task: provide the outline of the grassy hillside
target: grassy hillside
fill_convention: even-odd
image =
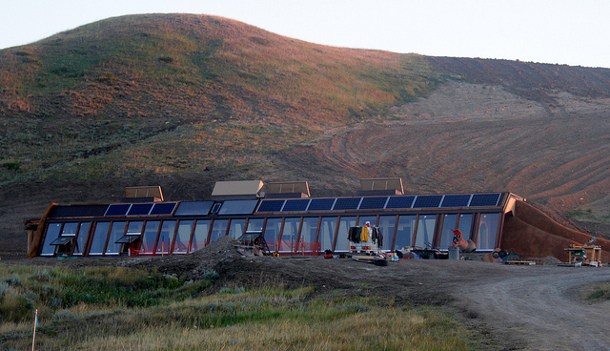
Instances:
[[[108,163],[121,162],[139,169],[152,167],[162,173],[176,169],[175,163],[156,159],[139,161],[141,143],[175,142],[177,138],[208,145],[212,150],[189,155],[188,169],[197,170],[206,162],[214,166],[226,147],[225,136],[233,143],[252,141],[251,132],[258,136],[264,149],[275,149],[278,131],[290,142],[299,142],[327,128],[350,123],[395,105],[409,101],[426,92],[434,85],[433,75],[423,57],[323,47],[282,37],[236,22],[219,18],[190,15],[144,15],[109,19],[62,33],[32,45],[4,50],[0,54],[0,84],[3,88],[0,112],[6,131],[1,144],[11,151],[2,158],[3,170],[0,181],[9,185],[21,175],[47,175],[57,169],[68,169],[75,163],[120,149],[119,155]],[[190,125],[187,136],[176,129]],[[99,176],[78,170],[81,177]],[[153,151],[154,145],[145,145],[143,149]],[[222,130],[219,136],[216,131],[219,125]]]
[[[608,217],[609,159],[610,70],[493,60],[443,58],[328,47],[283,37],[235,21],[209,16],[176,14],[127,16],[108,19],[61,33],[32,44],[0,51],[0,183],[0,234],[5,238],[20,236],[24,218],[38,216],[50,200],[87,202],[120,199],[122,186],[162,184],[169,198],[200,198],[210,194],[214,181],[227,179],[310,180],[315,195],[354,193],[358,177],[404,176],[409,192],[457,192],[510,190],[535,200],[557,213],[594,214],[575,217],[592,219],[594,229]],[[538,128],[546,131],[542,140]]]

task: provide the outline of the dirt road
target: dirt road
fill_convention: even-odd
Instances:
[[[587,285],[610,281],[610,268],[525,267],[497,267],[510,275],[503,274],[501,278],[481,278],[476,281],[476,289],[463,284],[456,290],[458,299],[470,313],[476,313],[481,320],[492,328],[495,334],[512,339],[519,348],[530,350],[610,350],[610,301],[594,304],[587,303],[582,300],[580,291]]]

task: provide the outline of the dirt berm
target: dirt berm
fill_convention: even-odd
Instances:
[[[189,279],[197,280],[213,269],[219,276],[216,286],[249,287],[279,283],[287,287],[314,286],[316,294],[341,293],[348,295],[373,294],[384,297],[396,305],[437,305],[456,315],[471,327],[488,336],[486,347],[496,350],[610,350],[610,334],[606,332],[610,321],[610,301],[592,304],[581,299],[585,291],[596,284],[610,282],[610,267],[561,267],[554,264],[530,266],[520,265],[508,265],[470,260],[407,260],[391,263],[385,267],[358,262],[347,258],[324,259],[320,257],[243,257],[234,249],[229,239],[222,239],[191,255],[160,258],[125,259],[121,265],[142,265],[169,274],[184,275]]]

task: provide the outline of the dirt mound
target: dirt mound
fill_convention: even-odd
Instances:
[[[203,275],[224,272],[224,267],[229,267],[234,266],[235,262],[243,259],[241,255],[235,250],[233,240],[229,237],[224,237],[220,239],[213,241],[205,248],[188,255],[172,255],[165,257],[149,257],[123,261],[123,264],[129,266],[141,266],[150,269],[156,269],[161,272],[184,277],[195,280],[202,279]]]

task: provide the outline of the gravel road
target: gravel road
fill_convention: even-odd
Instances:
[[[495,334],[514,340],[518,349],[537,350],[610,350],[610,301],[592,304],[582,300],[582,290],[592,284],[610,281],[610,269],[606,267],[599,268],[585,267],[578,268],[562,267],[526,267],[500,267],[511,275],[502,274],[500,279],[481,279],[477,281],[477,289],[473,289],[469,286],[461,286],[456,290],[458,299],[470,313],[476,313],[479,319],[492,328]]]

